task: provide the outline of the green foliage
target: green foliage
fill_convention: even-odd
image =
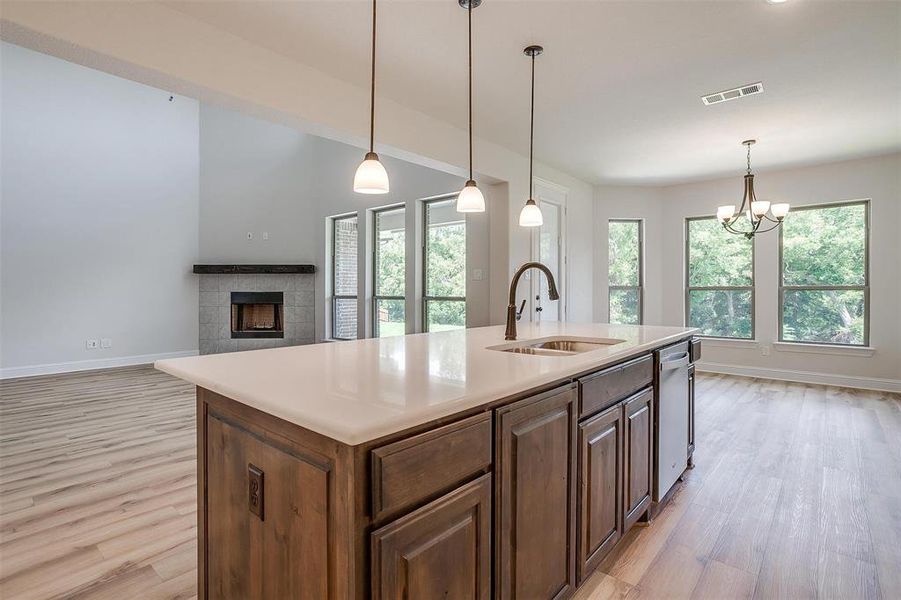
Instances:
[[[787,341],[819,342],[862,345],[864,341],[865,307],[863,286],[866,285],[866,204],[860,204],[796,210],[790,213],[783,224],[782,237],[784,298],[783,303],[783,339]],[[803,286],[862,286],[857,290],[809,290]]]
[[[464,297],[466,292],[465,280],[466,268],[466,231],[464,222],[452,224],[430,225],[427,232],[427,277],[426,296],[443,296]]]
[[[689,253],[688,264],[688,277],[689,287],[736,287],[753,285],[753,242],[743,236],[727,233],[715,218],[690,220],[688,224]],[[743,216],[736,226],[741,228]]]
[[[631,289],[613,289],[609,290],[609,322],[616,324],[630,324],[635,325],[640,324],[640,319],[639,292],[637,288]]]
[[[636,221],[610,221],[609,225],[608,242],[608,252],[609,256],[608,263],[608,283],[612,286],[640,286],[640,238],[639,231],[640,223]]]
[[[741,236],[726,232],[715,218],[689,220],[688,225],[688,279],[690,288],[753,287],[753,241]],[[748,339],[752,337],[753,323],[752,290],[738,290],[706,289],[708,290],[689,290],[689,325],[700,328],[702,334],[710,336]]]

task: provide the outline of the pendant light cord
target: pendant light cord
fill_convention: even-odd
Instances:
[[[473,122],[472,93],[472,7],[473,2],[470,0],[467,6],[468,16],[468,78],[469,92],[468,96],[469,110],[469,179],[473,181]]]
[[[529,161],[529,199],[533,200],[533,152],[534,130],[534,107],[535,85],[535,53],[532,51],[531,58],[531,92],[530,115],[530,138]]]
[[[370,153],[374,152],[374,126],[375,104],[375,93],[376,51],[376,0],[373,0],[372,7],[372,38],[371,61],[371,87],[370,110]]]

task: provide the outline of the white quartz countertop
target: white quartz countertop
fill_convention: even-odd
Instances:
[[[504,343],[504,328],[500,326],[220,354],[156,361],[155,368],[287,421],[350,445],[359,444],[614,362],[685,337],[697,330],[693,328],[544,322],[518,324],[518,342],[551,336],[569,336],[621,339],[625,342],[576,355],[546,356],[509,353],[486,349]]]

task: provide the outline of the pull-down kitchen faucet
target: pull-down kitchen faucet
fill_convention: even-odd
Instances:
[[[548,282],[548,298],[553,301],[560,299],[556,286],[554,276],[548,267],[541,263],[537,262],[529,262],[522,265],[515,273],[511,281],[507,311],[505,340],[515,340],[517,333],[516,322],[517,318],[516,301],[516,290],[521,276],[528,270],[533,268],[542,271],[546,275]]]

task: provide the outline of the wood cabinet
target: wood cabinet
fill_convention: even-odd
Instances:
[[[632,397],[623,403],[625,441],[624,445],[625,453],[625,480],[623,489],[624,503],[624,529],[628,530],[650,506],[653,481],[653,388],[648,388]]]
[[[584,581],[623,535],[622,490],[623,486],[624,442],[624,416],[622,406],[617,405],[579,425],[579,515],[578,538],[579,582]]]
[[[487,474],[378,530],[372,534],[372,596],[374,600],[444,598],[475,599],[486,600],[491,597],[490,579],[491,525],[491,475]]]
[[[206,469],[205,546],[206,568],[204,597],[219,599],[308,598],[312,600],[329,597],[327,556],[322,551],[323,542],[328,539],[328,510],[322,499],[327,496],[328,469],[309,457],[301,456],[293,450],[253,434],[248,429],[210,413],[206,420]]]
[[[495,589],[498,598],[530,600],[566,597],[575,589],[576,455],[577,394],[572,384],[497,409],[495,478],[496,482],[496,576]]]

